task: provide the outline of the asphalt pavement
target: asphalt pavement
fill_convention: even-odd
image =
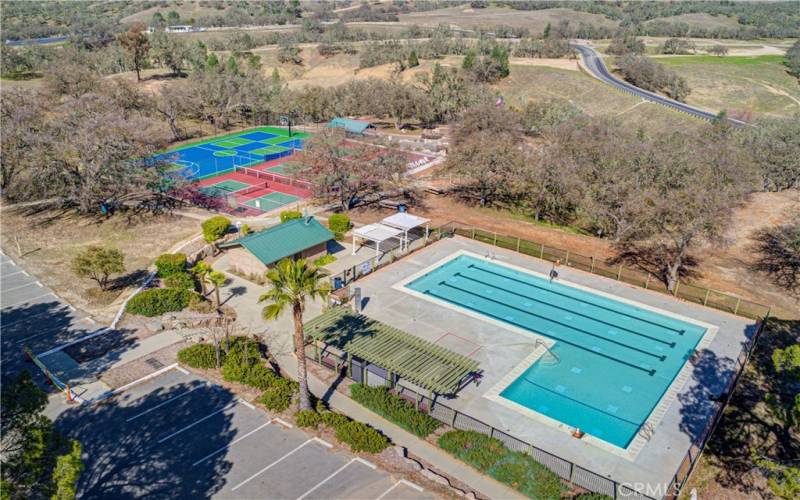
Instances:
[[[698,118],[711,121],[716,118],[716,114],[660,95],[637,87],[612,75],[606,66],[600,54],[593,48],[583,44],[573,43],[572,47],[578,51],[585,66],[596,78],[616,88],[644,99],[688,114]],[[747,125],[743,121],[727,118],[730,123],[735,126]]]
[[[73,406],[56,418],[56,424],[63,433],[82,441],[86,467],[79,481],[78,498],[133,498],[330,499],[429,499],[437,496],[413,483],[395,478],[369,461],[333,447],[325,441],[286,424],[222,388],[177,367],[136,385],[102,404]]]

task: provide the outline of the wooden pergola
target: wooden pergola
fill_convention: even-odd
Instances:
[[[352,357],[355,356],[387,370],[391,381],[394,375],[409,381],[432,394],[447,395],[455,394],[467,378],[479,370],[479,362],[375,320],[355,313],[347,307],[335,307],[306,323],[304,330],[306,337],[314,344],[317,361],[321,358],[320,343],[337,348],[347,353],[348,367],[352,364]]]

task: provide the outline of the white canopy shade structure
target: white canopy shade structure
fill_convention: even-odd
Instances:
[[[376,246],[376,256],[380,255],[380,243],[392,238],[397,238],[403,244],[402,230],[378,223],[363,226],[358,228],[353,231],[353,249],[352,254],[355,255],[357,248],[356,243],[358,239],[369,240],[375,242]]]
[[[409,242],[408,239],[408,231],[417,227],[424,225],[425,227],[425,239],[427,240],[429,233],[429,225],[430,219],[428,219],[403,212],[399,212],[391,216],[384,218],[381,222],[381,224],[399,229],[403,232],[403,244],[406,248]]]

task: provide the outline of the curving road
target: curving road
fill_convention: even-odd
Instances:
[[[574,43],[570,45],[578,51],[585,66],[592,75],[605,83],[646,100],[689,114],[695,117],[709,121],[716,118],[715,114],[637,87],[612,75],[607,68],[600,55],[593,48],[582,44]],[[745,122],[731,118],[726,119],[734,126],[744,126]]]

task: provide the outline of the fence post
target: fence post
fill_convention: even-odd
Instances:
[[[673,295],[677,297],[678,291],[680,285],[680,281],[676,281],[676,283],[675,287],[673,291]]]
[[[620,264],[617,276],[617,277],[618,282],[621,278],[621,275],[623,266],[624,265]]]
[[[517,242],[516,250],[519,254],[520,248],[520,243],[521,239],[519,238],[518,237]]]
[[[475,239],[475,229],[473,226],[472,231],[472,239]]]
[[[455,429],[455,423],[457,418],[458,412],[457,410],[453,409],[453,415],[451,423],[451,428]]]
[[[566,251],[565,261],[565,265],[569,265],[569,250]]]
[[[496,246],[497,244],[497,232],[494,232],[494,240],[493,245]]]
[[[707,305],[708,297],[709,299],[710,289],[707,289],[704,299],[703,304],[705,306]]]
[[[590,272],[593,273],[594,271],[595,259],[592,255],[591,258],[591,263]]]
[[[542,243],[540,246],[540,259],[543,259],[544,247],[544,246]]]
[[[738,310],[741,302],[741,298],[737,298],[737,302],[734,310],[734,314],[738,314]]]
[[[645,284],[645,289],[649,289],[649,282],[651,278],[651,274],[648,272]]]

